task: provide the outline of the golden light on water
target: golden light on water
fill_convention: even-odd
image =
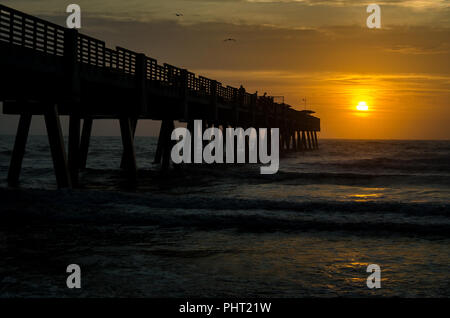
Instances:
[[[369,108],[366,102],[364,101],[360,101],[356,107],[357,110],[360,111],[368,111],[369,109]]]

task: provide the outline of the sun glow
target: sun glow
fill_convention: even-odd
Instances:
[[[360,101],[356,107],[357,110],[360,111],[368,111],[369,109],[369,108],[366,102],[364,101]]]

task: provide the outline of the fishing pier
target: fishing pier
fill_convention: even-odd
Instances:
[[[186,123],[189,130],[193,128],[194,120],[201,120],[206,127],[216,127],[223,130],[228,127],[280,129],[280,152],[318,149],[318,133],[320,129],[320,119],[311,115],[312,111],[299,111],[284,103],[276,103],[273,97],[249,93],[243,87],[237,88],[223,85],[218,81],[199,76],[187,70],[167,64],[160,65],[156,60],[143,54],[119,47],[112,49],[105,46],[105,42],[13,9],[0,4],[0,99],[3,103],[3,113],[20,117],[8,175],[8,183],[13,186],[18,183],[32,117],[37,114],[44,116],[58,188],[77,186],[80,170],[86,167],[92,128],[95,119],[119,119],[123,146],[122,167],[130,178],[136,178],[137,167],[134,143],[134,136],[139,120],[151,119],[162,121],[155,159],[164,169],[170,166],[171,136],[175,121]],[[60,116],[69,116],[69,133],[67,154],[60,122]]]

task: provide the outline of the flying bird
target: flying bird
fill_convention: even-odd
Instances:
[[[183,14],[181,13],[175,13],[176,16],[179,17],[183,16]]]
[[[224,42],[235,42],[238,40],[231,38],[227,38],[229,39],[225,39]]]

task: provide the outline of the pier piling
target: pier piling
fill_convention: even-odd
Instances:
[[[89,149],[91,134],[92,133],[93,119],[91,118],[84,118],[83,121],[82,135],[81,136],[80,149],[79,156],[80,160],[79,167],[80,169],[84,169],[86,168],[87,160]]]
[[[63,135],[56,104],[48,108],[44,115],[48,138],[53,161],[54,169],[56,177],[58,188],[69,188],[72,186],[70,174],[67,159],[64,143]]]
[[[69,164],[71,180],[74,187],[78,186],[78,176],[80,161],[80,140],[81,118],[77,115],[71,115],[69,121],[69,151],[68,149],[69,159],[68,164]]]
[[[30,114],[24,113],[20,115],[19,123],[17,131],[13,150],[9,169],[8,178],[8,184],[11,186],[16,186],[18,183],[21,169],[26,147],[29,131],[31,125],[32,115]]]
[[[125,167],[125,169],[130,180],[136,180],[137,174],[136,153],[135,155],[134,140],[131,126],[130,117],[120,117],[120,126],[122,139]]]

